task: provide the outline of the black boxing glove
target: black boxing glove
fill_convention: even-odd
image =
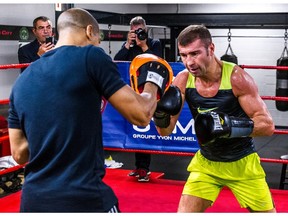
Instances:
[[[199,113],[195,119],[195,130],[196,134],[199,144],[204,145],[214,142],[218,138],[228,138],[241,137],[245,137],[249,136],[252,132],[254,127],[254,123],[251,119],[231,116],[221,112],[212,111],[212,112]]]
[[[166,128],[169,126],[170,122],[170,117],[171,115],[175,115],[179,113],[182,106],[182,97],[180,89],[177,86],[171,85],[160,100],[157,103],[157,107],[153,117],[155,125],[161,128]]]

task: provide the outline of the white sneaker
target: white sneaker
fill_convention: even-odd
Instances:
[[[0,157],[0,170],[9,168],[14,166],[19,165],[13,158],[10,154],[9,156]]]
[[[111,156],[107,159],[105,159],[105,167],[108,168],[112,169],[121,168],[123,165],[123,163],[119,162],[115,162],[117,161],[113,160]]]

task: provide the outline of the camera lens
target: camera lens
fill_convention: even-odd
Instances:
[[[139,40],[143,40],[147,39],[148,36],[146,32],[141,28],[140,28],[136,30],[135,29],[135,34],[136,34]]]

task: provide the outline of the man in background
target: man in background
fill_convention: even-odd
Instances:
[[[32,28],[33,33],[36,37],[34,41],[19,48],[18,53],[18,59],[20,64],[26,63],[30,63],[40,58],[41,55],[50,50],[54,47],[54,43],[50,42],[46,43],[46,38],[54,36],[53,35],[52,27],[52,23],[51,21],[48,17],[44,16],[40,16],[36,18],[35,18],[33,22],[33,30]],[[25,69],[26,68],[21,68],[21,74]]]
[[[128,33],[126,42],[124,42],[120,50],[115,54],[114,60],[127,61],[132,61],[138,54],[148,53],[156,55],[162,58],[162,53],[161,44],[159,40],[148,37],[148,33],[147,29],[146,22],[141,16],[137,16],[132,18],[130,22],[130,30]],[[135,152],[135,164],[136,168],[131,172],[127,175],[134,177],[138,177],[138,182],[145,182],[149,181],[150,169],[149,170],[151,159],[151,154],[145,153]]]

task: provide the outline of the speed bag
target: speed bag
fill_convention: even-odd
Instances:
[[[276,73],[276,97],[288,97],[288,70],[277,70]],[[277,101],[277,100],[275,101],[277,110],[282,111],[287,111],[288,109],[288,102],[284,101]],[[282,57],[277,60],[277,66],[288,66],[288,57]]]
[[[231,62],[237,64],[238,64],[238,60],[236,55],[232,54],[225,54],[219,58],[223,61]]]

